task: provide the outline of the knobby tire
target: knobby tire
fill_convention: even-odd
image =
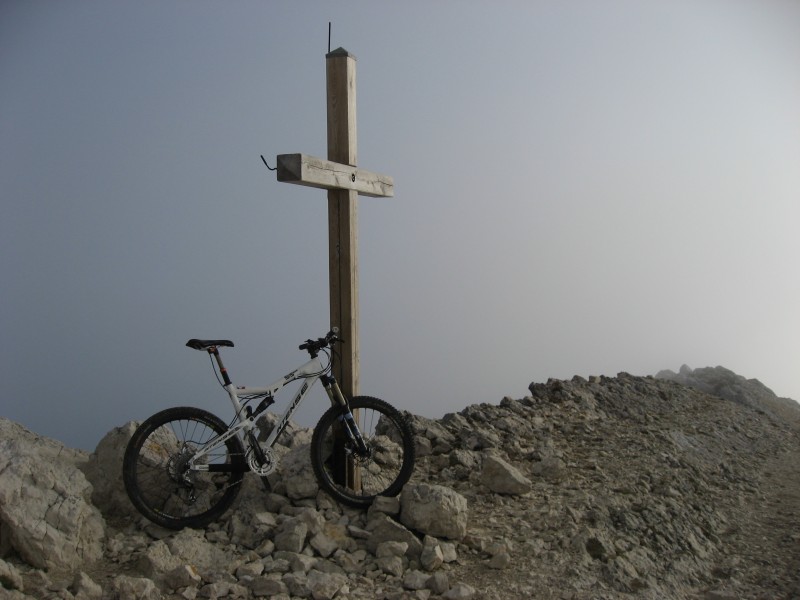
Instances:
[[[233,436],[220,448],[200,460],[204,464],[229,464],[234,467],[231,471],[215,472],[188,470],[187,460],[203,444],[227,431],[227,425],[212,413],[194,407],[179,407],[165,410],[153,415],[138,427],[127,446],[123,461],[123,479],[128,496],[136,508],[146,517],[157,524],[170,529],[181,529],[185,527],[201,528],[221,516],[231,505],[241,489],[240,484],[246,468],[244,451],[238,436]]]
[[[396,496],[411,476],[415,460],[415,447],[413,433],[407,420],[399,411],[383,400],[366,396],[357,396],[350,401],[350,406],[369,450],[369,457],[359,456],[342,431],[342,421],[345,409],[337,405],[330,408],[323,414],[314,430],[311,445],[311,462],[320,487],[341,503],[355,507],[366,507],[372,504],[376,496]],[[344,475],[349,470],[358,472],[359,476],[355,478]]]

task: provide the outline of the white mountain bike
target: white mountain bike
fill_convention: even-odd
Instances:
[[[269,487],[266,477],[276,469],[278,460],[273,447],[303,399],[320,379],[332,403],[315,427],[310,445],[312,466],[320,487],[341,503],[357,507],[367,507],[379,495],[396,496],[412,474],[415,457],[413,433],[407,419],[397,410],[382,400],[367,396],[345,398],[330,371],[332,346],[339,340],[335,328],[323,338],[308,340],[298,348],[309,352],[310,360],[273,384],[264,388],[234,386],[220,356],[219,347],[234,347],[230,340],[188,340],[187,346],[208,353],[234,408],[235,415],[229,426],[211,412],[192,407],[171,408],[153,415],[138,427],[127,446],[123,462],[123,477],[127,493],[135,507],[150,520],[166,528],[202,527],[221,516],[231,505],[239,492],[244,472],[253,471]],[[275,394],[290,382],[305,380],[283,414],[263,441],[259,443],[259,418],[274,401]],[[326,365],[319,356],[321,352],[328,358]],[[257,401],[254,410],[250,404]]]

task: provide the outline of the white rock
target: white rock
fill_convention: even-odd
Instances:
[[[180,565],[169,572],[165,575],[164,580],[165,584],[170,588],[174,590],[192,586],[199,586],[202,580],[196,568],[192,565]]]
[[[315,498],[319,491],[319,487],[310,462],[310,444],[303,444],[294,448],[282,458],[278,467],[278,472],[280,479],[286,486],[286,496],[294,500],[308,498]]]
[[[181,565],[181,559],[173,555],[166,543],[162,539],[149,545],[141,555],[136,563],[138,572],[147,577],[152,578],[156,578],[176,568]]]
[[[408,570],[403,577],[403,588],[411,590],[421,590],[426,588],[426,585],[430,576],[423,572],[416,570]]]
[[[435,594],[441,595],[448,591],[449,587],[449,579],[447,574],[443,571],[438,571],[430,576],[425,586]]]
[[[467,500],[459,493],[445,486],[426,484],[407,484],[401,495],[401,507],[400,520],[402,524],[411,529],[433,536],[459,540],[463,538],[467,530],[468,508]]]
[[[308,575],[308,586],[314,600],[332,600],[346,585],[348,581],[346,576],[334,573],[327,573],[316,570],[311,570]]]
[[[484,457],[481,475],[481,482],[488,487],[491,491],[502,494],[520,495],[530,491],[532,484],[519,470],[501,458],[495,455],[488,454]]]
[[[77,465],[82,459],[80,453],[68,449],[59,442],[42,437],[7,419],[0,418],[0,525],[3,531],[3,545],[12,549],[28,564],[41,569],[61,568],[74,569],[101,557],[105,533],[105,523],[99,510],[91,504],[92,487]]]
[[[375,556],[379,558],[396,556],[401,557],[405,555],[409,547],[408,542],[390,541],[379,543],[375,552]]]
[[[11,564],[1,559],[0,560],[0,589],[23,590],[23,579],[18,569]]]
[[[152,580],[145,578],[134,577],[119,575],[113,581],[112,586],[117,598],[123,599],[150,600],[161,600],[162,594]]]
[[[264,572],[264,564],[259,561],[255,562],[249,562],[239,566],[236,570],[236,575],[237,579],[242,579],[246,577],[258,577]]]
[[[251,590],[254,596],[261,597],[272,598],[280,594],[286,594],[288,590],[287,586],[279,579],[273,578],[273,576],[258,577],[246,582],[246,586]]]
[[[382,572],[399,578],[404,572],[405,568],[405,564],[402,557],[398,556],[383,556],[376,559],[376,563]]]
[[[192,529],[184,529],[165,540],[172,554],[185,564],[191,564],[201,570],[209,569],[221,564],[230,563],[230,558],[221,547],[206,540],[204,532]]]
[[[138,425],[136,422],[129,422],[122,426],[115,428],[105,435],[89,458],[82,470],[93,487],[92,502],[107,517],[138,516],[138,513],[131,503],[125,490],[122,475],[122,466],[124,454],[128,443]]]
[[[379,545],[384,542],[390,541],[405,542],[408,546],[407,554],[411,558],[418,558],[422,550],[422,544],[414,534],[401,524],[384,515],[380,518],[376,519],[369,524],[373,534],[367,540],[367,548],[371,553],[375,554]]]
[[[423,545],[423,550],[420,557],[420,565],[427,571],[433,571],[441,567],[444,562],[444,556],[440,545],[436,539],[431,536],[426,536]]]
[[[278,528],[278,532],[275,536],[274,541],[276,550],[279,550],[298,553],[302,551],[305,544],[305,540],[308,532],[308,526],[303,522],[293,518],[286,521]]]
[[[458,583],[453,587],[442,595],[443,600],[471,600],[476,597],[476,589],[464,583]]]

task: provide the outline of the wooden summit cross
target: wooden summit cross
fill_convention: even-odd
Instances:
[[[277,157],[277,181],[328,189],[330,325],[338,328],[345,343],[339,349],[342,360],[334,362],[333,372],[345,396],[352,397],[359,394],[358,277],[357,226],[357,196],[393,197],[393,181],[391,177],[357,169],[356,84],[355,57],[342,47],[326,54],[328,160],[324,160],[302,154],[284,154]]]

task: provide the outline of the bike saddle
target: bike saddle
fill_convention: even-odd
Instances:
[[[186,346],[197,350],[206,350],[211,347],[217,346],[226,347],[234,347],[234,343],[229,340],[212,340],[190,339],[186,344]]]

